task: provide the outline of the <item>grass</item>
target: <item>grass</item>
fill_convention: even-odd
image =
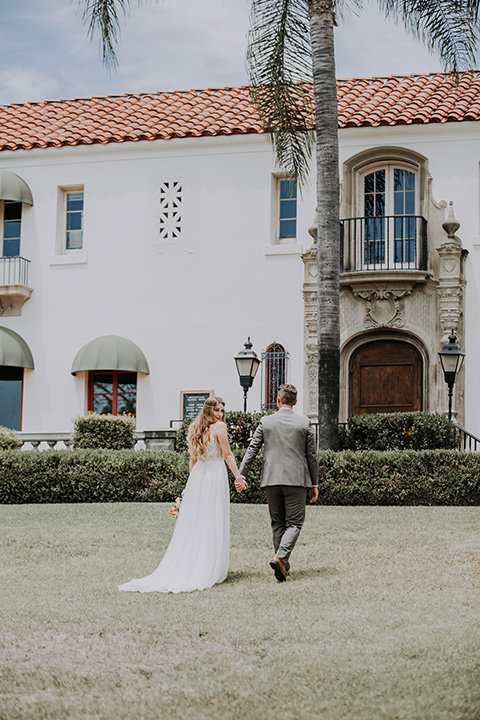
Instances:
[[[118,593],[117,584],[155,569],[174,526],[165,504],[113,504],[109,505],[29,505],[0,507],[1,574],[0,579],[0,720],[148,720],[168,718],[190,720],[480,720],[480,540],[477,508],[441,507],[308,507],[307,521],[292,559],[292,573],[287,583],[277,584],[267,563],[272,553],[266,506],[232,505],[232,567],[226,582],[207,591],[177,595]]]

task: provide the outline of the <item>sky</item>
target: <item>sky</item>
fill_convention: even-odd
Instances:
[[[89,41],[77,0],[0,0],[0,104],[106,95],[242,85],[246,83],[245,55],[250,0],[164,0],[145,2],[138,7],[134,0],[129,17],[122,21],[117,55],[119,64],[118,70],[112,73],[102,65],[99,39]],[[440,61],[390,20],[386,21],[376,8],[366,0],[366,8],[362,13],[339,22],[335,37],[337,76],[342,78],[434,72],[442,69]]]

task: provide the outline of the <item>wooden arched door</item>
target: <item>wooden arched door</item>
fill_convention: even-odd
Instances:
[[[391,340],[380,340],[366,343],[356,350],[352,357],[350,367],[350,413],[357,414],[420,411],[422,407],[423,362],[420,354],[415,347],[403,341]]]

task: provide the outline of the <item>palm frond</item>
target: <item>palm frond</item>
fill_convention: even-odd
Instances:
[[[384,10],[386,15],[397,21],[401,19],[409,32],[416,38],[424,42],[429,50],[439,56],[446,70],[451,71],[456,74],[462,69],[470,69],[476,65],[476,48],[479,36],[479,25],[478,21],[479,5],[479,0],[378,0],[380,7]]]
[[[119,12],[126,16],[132,0],[79,0],[79,4],[83,9],[83,22],[88,25],[88,36],[92,41],[97,31],[100,33],[102,45],[102,55],[103,63],[112,69],[116,68],[118,64],[115,51],[115,47],[117,43],[120,28],[119,17]]]
[[[264,129],[269,135],[273,143],[277,164],[297,181],[300,187],[306,183],[314,144],[313,126],[314,122],[314,111],[311,87],[312,77],[311,51],[307,4],[304,0],[252,0],[251,23],[247,53],[247,63],[252,100],[261,118]]]

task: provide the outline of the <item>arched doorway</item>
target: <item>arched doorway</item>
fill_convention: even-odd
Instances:
[[[398,340],[380,340],[366,343],[357,349],[352,356],[350,364],[350,414],[358,414],[418,411],[422,410],[423,363],[420,353],[412,344]]]

